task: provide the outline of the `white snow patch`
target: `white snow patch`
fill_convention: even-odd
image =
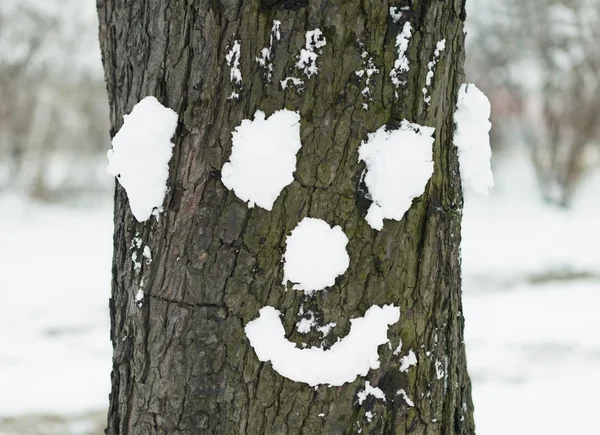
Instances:
[[[414,403],[409,397],[405,391],[406,390],[400,389],[396,392],[396,395],[401,395],[404,400],[409,407],[414,407]]]
[[[402,17],[402,12],[399,7],[393,6],[389,8],[390,17],[391,16],[394,23],[398,23],[399,21]]]
[[[370,411],[368,411],[365,413],[365,417],[366,417],[368,422],[371,422],[373,418],[374,414]]]
[[[226,55],[227,64],[230,68],[230,79],[231,83],[240,85],[243,83],[241,71],[239,68],[240,64],[241,46],[241,42],[236,39]]]
[[[376,398],[385,401],[387,400],[383,391],[377,387],[372,387],[369,381],[365,381],[365,388],[357,393],[358,404],[361,405],[366,400],[368,395],[372,395]]]
[[[389,8],[389,12],[392,19],[394,23],[398,23],[402,17],[403,15],[403,11],[406,11],[410,9],[408,6],[400,7],[393,6]]]
[[[408,370],[411,366],[415,366],[417,363],[417,358],[415,354],[412,349],[410,349],[408,354],[400,359],[400,366],[399,370],[402,372],[407,372]]]
[[[327,350],[316,347],[298,349],[294,343],[287,340],[280,317],[280,312],[269,306],[260,309],[258,318],[249,322],[245,328],[246,334],[260,361],[271,361],[273,368],[281,375],[296,382],[302,382],[312,386],[323,384],[338,386],[354,381],[358,375],[365,376],[370,369],[377,369],[380,365],[378,351],[378,346],[388,342],[387,333],[388,326],[398,322],[400,314],[399,308],[392,305],[386,305],[382,307],[372,306],[366,311],[364,317],[351,319],[350,333]]]
[[[489,133],[491,126],[489,119],[491,112],[491,108],[488,98],[473,84],[462,84],[459,90],[457,106],[454,116],[456,127],[454,134],[454,143],[458,149],[458,153],[462,183],[465,191],[471,193],[486,195],[494,185],[494,181],[490,163],[491,155],[491,150],[489,138]]]
[[[132,261],[134,269],[134,272],[136,275],[140,273],[142,265],[143,264],[139,261],[138,260],[138,254],[137,252],[133,252],[131,256]]]
[[[322,335],[324,337],[326,337],[328,335],[332,328],[333,328],[338,325],[334,322],[332,322],[327,324],[316,328]]]
[[[280,32],[280,28],[281,22],[277,20],[274,20],[269,39],[269,46],[262,49],[260,56],[255,58],[256,62],[262,67],[265,72],[267,82],[271,81],[273,69],[272,58],[271,60],[273,46],[275,40],[279,41],[281,37]]]
[[[138,307],[142,307],[143,303],[144,296],[144,292],[142,289],[138,289],[138,290],[135,297],[135,302]]]
[[[302,49],[300,53],[299,58],[296,64],[297,68],[301,69],[308,78],[314,75],[318,74],[318,68],[316,62],[321,49],[326,45],[326,39],[319,28],[306,32],[306,39],[305,48]]]
[[[149,246],[145,246],[143,250],[143,257],[147,260],[145,261],[147,265],[151,264],[152,260],[152,255]]]
[[[132,240],[131,248],[141,248],[142,244],[142,240],[140,236],[138,231]]]
[[[397,48],[398,55],[393,68],[390,73],[392,83],[397,87],[406,83],[400,79],[400,75],[409,71],[409,61],[405,54],[408,48],[409,41],[411,36],[411,27],[410,22],[407,21],[404,25],[402,31],[397,35],[395,44]]]
[[[301,148],[300,135],[300,116],[295,112],[283,109],[275,112],[267,120],[263,111],[257,111],[253,120],[243,120],[232,134],[232,149],[229,162],[225,163],[221,172],[223,183],[229,190],[233,190],[238,198],[247,202],[251,209],[255,204],[267,210],[271,210],[275,201],[283,189],[293,181],[293,173],[296,168],[296,153]]]
[[[402,340],[400,340],[398,345],[396,349],[393,351],[393,355],[399,355],[401,353],[402,345]]]
[[[303,318],[298,322],[296,324],[297,331],[302,334],[306,334],[310,332],[310,331],[316,324],[314,313],[310,312],[309,311],[310,317],[306,318]]]
[[[436,378],[439,380],[443,378],[445,373],[444,371],[443,364],[438,360],[436,360],[435,363]]]
[[[304,81],[302,79],[295,77],[286,77],[285,79],[280,82],[282,89],[285,90],[289,85],[290,87],[290,82],[296,89],[300,88],[304,85]]]
[[[342,230],[340,226],[330,227],[328,223],[320,219],[305,217],[296,227],[286,239],[286,250],[283,257],[284,262],[284,273],[283,284],[287,285],[288,280],[296,284],[292,287],[296,290],[303,290],[308,294],[334,285],[336,277],[345,273],[349,265],[349,256],[346,249],[348,239]]]
[[[441,53],[445,48],[445,38],[437,42],[436,47],[433,58],[428,64],[428,71],[426,77],[426,87],[423,87],[422,90],[424,97],[424,102],[430,105],[431,97],[432,96],[428,96],[428,88],[431,84],[434,76],[435,68],[439,60]]]
[[[167,190],[166,184],[169,171],[168,164],[171,158],[173,145],[171,141],[177,127],[178,115],[172,109],[164,107],[155,97],[149,96],[137,103],[129,115],[125,115],[123,125],[112,141],[112,149],[108,151],[107,156],[109,163],[107,169],[108,173],[117,177],[120,183],[126,190],[132,212],[138,222],[143,222],[150,218],[154,209],[162,211],[162,206]]]
[[[366,217],[370,226],[378,230],[383,229],[383,218],[401,220],[406,211],[410,208],[413,199],[421,195],[424,191],[425,187],[433,172],[432,149],[434,128],[413,124],[403,119],[399,129],[387,131],[384,125],[374,133],[369,134],[367,140],[359,147],[359,161],[365,161],[367,168],[367,172],[364,179],[373,200]]]

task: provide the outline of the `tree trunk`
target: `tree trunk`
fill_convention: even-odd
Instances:
[[[122,126],[122,116],[144,97],[151,94],[180,115],[162,217],[139,224],[131,214],[125,191],[117,184],[115,195],[115,222],[111,317],[111,336],[114,352],[107,434],[455,434],[474,434],[470,381],[466,369],[461,301],[460,245],[462,197],[456,150],[452,143],[454,107],[463,76],[465,0],[414,0],[397,23],[390,16],[389,6],[409,6],[407,0],[390,5],[387,0],[98,0],[101,45],[111,113],[111,136]],[[400,321],[388,329],[389,345],[379,346],[380,368],[341,387],[313,387],[281,377],[269,363],[260,363],[243,330],[263,306],[270,305],[281,311],[287,338],[297,343],[321,346],[320,334],[300,335],[296,330],[300,306],[314,311],[323,323],[338,323],[325,342],[331,344],[348,333],[351,318],[360,317],[372,305],[394,304],[400,307]],[[426,188],[401,221],[386,220],[382,231],[373,230],[364,219],[370,201],[358,187],[365,164],[359,163],[357,149],[369,132],[404,119],[435,128],[434,172]],[[268,115],[283,108],[300,112],[302,145],[293,182],[283,190],[271,211],[249,207],[223,186],[219,173],[231,152],[231,131],[259,109]],[[310,297],[282,286],[282,258],[286,236],[307,215],[341,226],[349,239],[350,268],[332,288]],[[317,60],[318,74],[308,78],[295,67],[307,30],[321,28],[327,42]],[[394,40],[408,19],[413,30],[407,53],[410,65],[404,84],[394,88],[389,74],[398,55]],[[225,56],[235,40],[241,41],[240,68],[244,85],[232,84]],[[272,81],[255,59],[270,42],[274,20],[280,21],[281,38],[272,43]],[[371,78],[372,102],[360,93],[366,84],[355,72],[364,68],[363,50],[367,50],[379,72]],[[429,90],[431,104],[425,104],[422,92],[438,40],[447,40]],[[386,394],[386,402],[370,396],[359,406],[356,396],[367,380]],[[133,251],[141,258],[143,246],[150,246],[153,258],[136,274],[132,258]],[[419,362],[404,373],[399,370],[400,360],[412,348]],[[289,76],[303,77],[304,86],[282,88],[280,81]],[[140,305],[134,300],[140,287],[147,293]],[[395,394],[403,388],[409,401]],[[393,354],[402,339],[402,353]]]

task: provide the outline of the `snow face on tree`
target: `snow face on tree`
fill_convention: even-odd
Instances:
[[[112,149],[108,151],[107,156],[109,163],[107,169],[108,173],[115,176],[126,191],[132,212],[135,217],[139,222],[143,222],[150,218],[153,212],[160,212],[166,194],[169,169],[168,165],[172,155],[173,144],[171,140],[177,127],[178,115],[172,109],[164,107],[155,97],[150,96],[145,98],[136,104],[130,114],[124,116],[124,124],[112,140]]]
[[[246,324],[245,333],[259,360],[265,362],[269,361],[276,372],[292,381],[315,385],[341,386],[379,367],[378,346],[389,342],[387,335],[388,328],[399,321],[401,311],[395,305],[373,306],[362,317],[352,318],[350,332],[326,350],[321,347],[301,348],[288,339],[278,310],[270,305],[260,308],[258,317]],[[358,160],[365,162],[366,168],[363,179],[373,202],[366,217],[371,227],[381,231],[385,219],[401,220],[415,198],[422,195],[433,172],[432,150],[434,128],[411,123],[404,119],[397,129],[388,129],[384,126],[370,134],[358,149]],[[222,182],[241,199],[270,210],[283,188],[292,182],[296,166],[296,153],[301,148],[299,126],[300,118],[297,113],[281,109],[266,120],[264,112],[257,111],[254,121],[246,120],[234,130],[231,158],[222,168]],[[293,288],[309,295],[335,285],[335,279],[347,271],[350,261],[346,246],[350,242],[340,226],[332,226],[323,220],[306,216],[291,232],[286,241],[286,249],[283,255],[283,286],[292,281]],[[326,42],[320,31],[316,30],[306,33],[306,44],[295,65],[309,78],[318,73],[316,63],[319,52]],[[396,87],[404,83],[400,77],[410,69],[406,55],[412,26],[406,21],[396,39],[398,58],[389,77]],[[327,336],[336,323],[319,326],[320,318],[313,310],[305,313],[301,305],[298,315],[303,317],[293,327],[301,335],[316,330]],[[379,72],[372,57],[362,49],[363,69],[355,73],[365,84],[362,94],[368,102],[371,94],[370,77]],[[362,404],[369,395],[385,401],[385,394],[367,381],[357,396],[357,403]],[[431,86],[435,66],[445,46],[445,41],[440,41],[427,70],[426,85]],[[417,363],[416,354],[412,350],[398,361],[400,371],[405,372]],[[269,48],[262,50],[256,61],[265,67],[271,58],[272,36]],[[280,82],[282,88],[303,86],[303,80],[293,77],[287,77]],[[404,16],[405,9],[390,8],[390,13],[395,22]],[[397,393],[412,407],[412,402],[403,390]],[[393,355],[400,355],[400,344]],[[425,103],[429,101],[425,92]]]
[[[366,218],[370,226],[378,230],[383,229],[383,219],[401,220],[405,213],[410,208],[413,199],[423,194],[425,187],[433,172],[432,149],[434,128],[422,126],[403,120],[398,130],[387,130],[385,126],[381,127],[374,133],[368,135],[368,139],[359,147],[359,161],[365,161],[367,168],[364,181],[368,188],[370,196],[373,201],[368,211]]]
[[[370,369],[379,367],[378,346],[387,342],[387,328],[399,321],[399,308],[392,305],[370,307],[362,318],[351,319],[352,326],[348,335],[337,342],[328,351],[318,347],[300,349],[286,338],[279,311],[270,306],[262,307],[258,318],[246,324],[245,332],[259,359],[272,362],[273,369],[286,378],[311,385],[340,385],[366,375]],[[234,131],[231,157],[222,170],[222,182],[241,199],[270,210],[282,189],[293,181],[293,173],[296,167],[296,153],[300,149],[299,114],[282,109],[266,119],[263,112],[257,110],[254,121],[246,120]],[[381,229],[384,217],[400,220],[411,204],[413,198],[422,194],[433,170],[432,149],[434,129],[403,121],[398,129],[389,131],[383,127],[368,137],[359,150],[359,159],[367,163],[366,183],[373,200],[367,219],[374,228]],[[294,288],[310,294],[334,285],[335,279],[347,270],[350,261],[346,248],[349,241],[340,226],[332,227],[324,220],[306,217],[300,222],[286,239],[286,250],[283,256],[284,285],[289,281],[295,283]],[[296,325],[298,332],[304,334],[315,328],[326,335],[335,323],[318,328],[312,312],[309,318],[302,319]],[[406,369],[417,362],[410,359],[401,363]]]
[[[276,111],[267,119],[263,111],[256,111],[254,120],[244,120],[235,130],[232,135],[232,151],[228,162],[223,167],[221,173],[223,183],[229,190],[233,190],[237,197],[246,202],[251,209],[255,204],[267,210],[271,210],[275,201],[283,189],[293,181],[293,174],[296,169],[296,154],[301,147],[300,136],[300,117],[296,112],[285,110]]]
[[[459,90],[457,106],[454,116],[456,127],[454,134],[454,143],[458,150],[461,177],[464,190],[469,193],[487,195],[489,190],[495,185],[491,168],[491,150],[489,136],[491,125],[489,119],[491,112],[491,108],[488,98],[473,84],[462,84]]]
[[[302,220],[287,238],[284,258],[284,285],[289,281],[296,283],[293,288],[297,290],[303,290],[308,294],[334,285],[335,279],[346,271],[349,265],[349,258],[346,248],[348,239],[339,225],[332,228],[324,220],[306,217]]]
[[[292,342],[285,338],[285,332],[280,317],[281,313],[272,307],[267,306],[260,309],[258,318],[249,322],[245,328],[246,334],[260,361],[270,361],[274,369],[283,376],[296,382],[301,382],[313,386],[322,385],[339,386],[355,380],[357,376],[365,376],[370,369],[377,369],[380,365],[378,351],[378,346],[388,342],[387,333],[388,327],[398,322],[400,314],[399,308],[392,305],[386,305],[382,307],[372,306],[367,310],[364,317],[351,319],[351,328],[347,336],[337,342],[328,351],[315,347],[300,349]]]

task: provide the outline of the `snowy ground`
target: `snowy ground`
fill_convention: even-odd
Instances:
[[[51,206],[28,202],[13,196],[0,196],[0,292],[0,369],[0,434],[101,434],[103,428],[96,425],[94,411],[106,409],[108,402],[111,349],[108,333],[109,329],[108,306],[112,234],[111,204],[106,197],[102,204],[73,206]]]
[[[569,212],[551,209],[505,187],[492,198],[468,202],[465,212],[463,252],[466,329],[470,373],[474,384],[475,414],[479,435],[552,435],[600,433],[600,422],[594,418],[598,402],[595,397],[600,385],[600,317],[596,314],[600,296],[600,259],[595,248],[600,245],[600,209],[582,205]],[[98,435],[103,432],[109,387],[110,355],[108,308],[112,230],[110,199],[105,197],[100,204],[42,205],[4,194],[0,199],[0,300],[0,403],[0,435]]]

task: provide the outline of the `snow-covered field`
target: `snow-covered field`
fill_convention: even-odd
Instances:
[[[466,335],[470,374],[473,380],[476,421],[479,435],[552,435],[600,433],[600,422],[594,416],[599,401],[595,398],[600,387],[600,319],[596,312],[600,299],[600,256],[596,253],[600,242],[600,206],[595,209],[590,198],[579,201],[571,212],[552,209],[524,194],[522,178],[514,189],[500,176],[498,180],[503,187],[493,197],[468,201],[465,211],[463,251]],[[110,355],[108,306],[112,234],[110,195],[93,204],[48,205],[30,202],[14,195],[0,195],[0,300],[0,435],[26,434],[99,435],[103,430],[109,389]]]
[[[100,204],[73,206],[52,206],[29,202],[17,196],[0,196],[0,298],[0,428],[1,434],[100,434],[102,429],[89,420],[89,412],[107,408],[111,361],[111,347],[109,337],[108,299],[110,292],[110,266],[112,254],[112,222],[110,200],[105,197]],[[7,417],[22,417],[16,421]],[[62,421],[62,417],[68,417],[71,421]]]

